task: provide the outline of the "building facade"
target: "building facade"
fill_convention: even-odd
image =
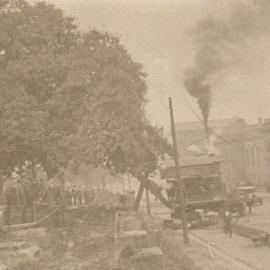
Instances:
[[[270,187],[270,120],[259,121],[256,125],[247,125],[243,119],[239,118],[232,118],[230,119],[225,119],[210,121],[209,125],[214,131],[215,138],[214,143],[215,152],[219,157],[221,161],[221,167],[222,181],[225,182],[228,190],[232,190],[241,185],[253,185],[261,188]],[[206,144],[207,140],[203,125],[199,122],[190,122],[186,123],[181,123],[177,124],[177,136],[179,148],[180,159],[200,154],[206,152]]]
[[[197,121],[193,121],[195,122],[190,122],[176,123],[176,132],[179,151],[179,155],[185,157],[183,158],[190,156],[194,156],[194,152],[201,154],[205,154],[207,151],[207,143],[208,139],[203,123]],[[228,119],[213,120],[209,121],[209,127],[215,132],[211,136],[212,142],[219,141],[222,137],[226,135],[232,130],[243,130],[246,125],[245,120],[238,118],[230,118]]]
[[[224,119],[209,121],[209,126],[213,132],[211,136],[212,143],[215,149],[214,153],[221,158],[221,167],[222,181],[226,183],[226,185],[229,190],[234,188],[241,183],[246,183],[245,155],[243,138],[247,126],[244,119],[238,118],[230,118],[228,119]],[[199,122],[189,122],[187,123],[180,123],[176,125],[180,157],[184,158],[196,154],[207,153],[207,136],[203,124]]]
[[[221,172],[223,180],[226,184],[228,191],[235,189],[238,185],[245,185],[246,181],[246,172],[245,161],[244,142],[239,139],[232,139],[220,142],[216,144],[217,152],[222,160],[222,166]]]
[[[264,122],[260,121],[254,125],[247,125],[242,129],[237,129],[239,130],[232,129],[229,134],[225,134],[226,140],[224,141],[218,141],[216,144],[219,154],[223,160],[223,177],[231,190],[237,186],[242,185],[253,185],[259,188],[265,188],[270,186],[270,122],[266,120]]]
[[[252,127],[253,128],[249,130],[245,139],[246,163],[246,171],[247,179],[248,183],[250,183],[259,187],[266,187],[270,185],[270,121],[265,121],[265,122]]]
[[[219,199],[223,198],[223,190],[224,184],[222,181],[220,167],[221,164],[219,158],[216,156],[201,155],[203,156],[199,156],[189,157],[185,159],[182,159],[180,167],[180,176],[182,180],[185,184],[186,194],[188,202],[195,202],[212,200]],[[173,162],[168,162],[164,168],[160,170],[161,174],[161,178],[167,181],[172,183],[177,180],[176,175],[175,166]]]

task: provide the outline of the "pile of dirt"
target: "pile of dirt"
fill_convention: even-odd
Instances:
[[[113,225],[115,209],[91,208],[83,208],[66,215],[66,228],[53,229],[48,232],[48,236],[45,241],[41,243],[41,247],[45,254],[42,259],[40,269],[48,269],[48,262],[50,262],[49,269],[70,270],[81,270],[92,269],[101,270],[112,269],[113,255]]]
[[[89,208],[79,209],[75,212],[66,213],[66,226],[61,228],[36,228],[25,230],[20,230],[2,234],[0,243],[6,243],[12,246],[13,241],[23,241],[24,245],[18,249],[0,250],[0,260],[2,264],[0,269],[11,270],[43,270],[47,269],[58,270],[81,270],[92,269],[101,270],[112,269],[113,255],[113,231],[114,213],[120,209],[107,209],[101,207],[97,208]]]
[[[0,240],[0,242],[7,241],[24,241],[25,243],[21,250],[13,250],[6,252],[0,250],[0,261],[3,265],[0,264],[0,269],[9,270],[90,270],[129,270],[134,269],[153,270],[152,264],[135,264],[130,268],[116,268],[114,264],[114,221],[115,213],[121,209],[108,209],[104,207],[91,208],[83,208],[66,214],[66,226],[62,228],[30,229],[26,234],[25,230],[20,233],[16,232],[13,237],[9,236]],[[165,255],[164,266],[163,270],[198,270],[197,266],[186,256],[184,247],[179,245],[179,241],[175,242],[175,235],[170,235],[168,231],[163,231],[160,238],[156,241],[160,246]],[[158,222],[146,220],[148,230],[153,230],[160,235]]]
[[[178,231],[165,229],[162,233],[161,240],[161,244],[163,248],[165,255],[166,265],[166,269],[175,270],[201,270],[196,262],[196,250],[193,250],[193,249],[192,245],[186,246],[183,243],[182,234],[181,236],[181,231]],[[194,259],[189,256],[190,252],[194,254]]]

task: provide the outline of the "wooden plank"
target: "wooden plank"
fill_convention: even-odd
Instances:
[[[161,190],[159,186],[153,181],[150,180],[146,178],[138,178],[138,179],[141,183],[145,187],[160,201],[163,205],[169,208],[171,208],[171,203],[167,200],[164,197],[161,192]]]
[[[3,226],[3,230],[16,229],[21,229],[30,228],[36,226],[42,222],[47,219],[51,216],[57,211],[61,208],[58,207],[56,208],[49,213],[49,214],[35,222],[31,223],[25,223],[12,225],[6,226],[8,225]]]
[[[252,237],[250,238],[255,240],[258,239],[266,239],[267,238],[267,234],[263,233],[259,233],[257,234],[253,234],[249,237]]]
[[[148,248],[144,248],[136,250],[137,252],[137,253],[136,257],[138,258],[142,258],[156,256],[162,256],[164,255],[161,249],[159,248],[161,247],[152,247]]]
[[[35,223],[28,223],[18,224],[7,226],[8,225],[3,226],[3,230],[16,229],[21,229],[30,228],[36,226],[37,222],[33,222]]]
[[[0,250],[16,250],[22,248],[22,247],[25,243],[25,241],[17,241],[15,242],[6,242],[0,243]]]
[[[120,237],[124,238],[135,237],[146,236],[147,234],[148,233],[144,230],[135,230],[131,231],[125,231],[120,234]]]
[[[151,208],[149,196],[149,192],[147,188],[145,191],[146,196],[146,200],[147,212],[148,215],[151,215]]]
[[[144,191],[144,187],[143,183],[141,183],[137,194],[135,202],[134,201],[134,205],[133,207],[135,211],[138,211],[141,199],[142,199],[143,191]]]

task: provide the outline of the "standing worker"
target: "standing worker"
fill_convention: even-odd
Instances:
[[[232,216],[230,211],[228,210],[226,210],[224,216],[224,227],[226,236],[229,236],[231,239],[232,235]]]
[[[247,201],[248,213],[251,214],[252,213],[252,209],[253,203],[250,198],[248,202]]]

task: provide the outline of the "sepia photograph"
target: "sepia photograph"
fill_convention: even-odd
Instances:
[[[270,270],[270,11],[270,0],[0,0],[0,270]]]

